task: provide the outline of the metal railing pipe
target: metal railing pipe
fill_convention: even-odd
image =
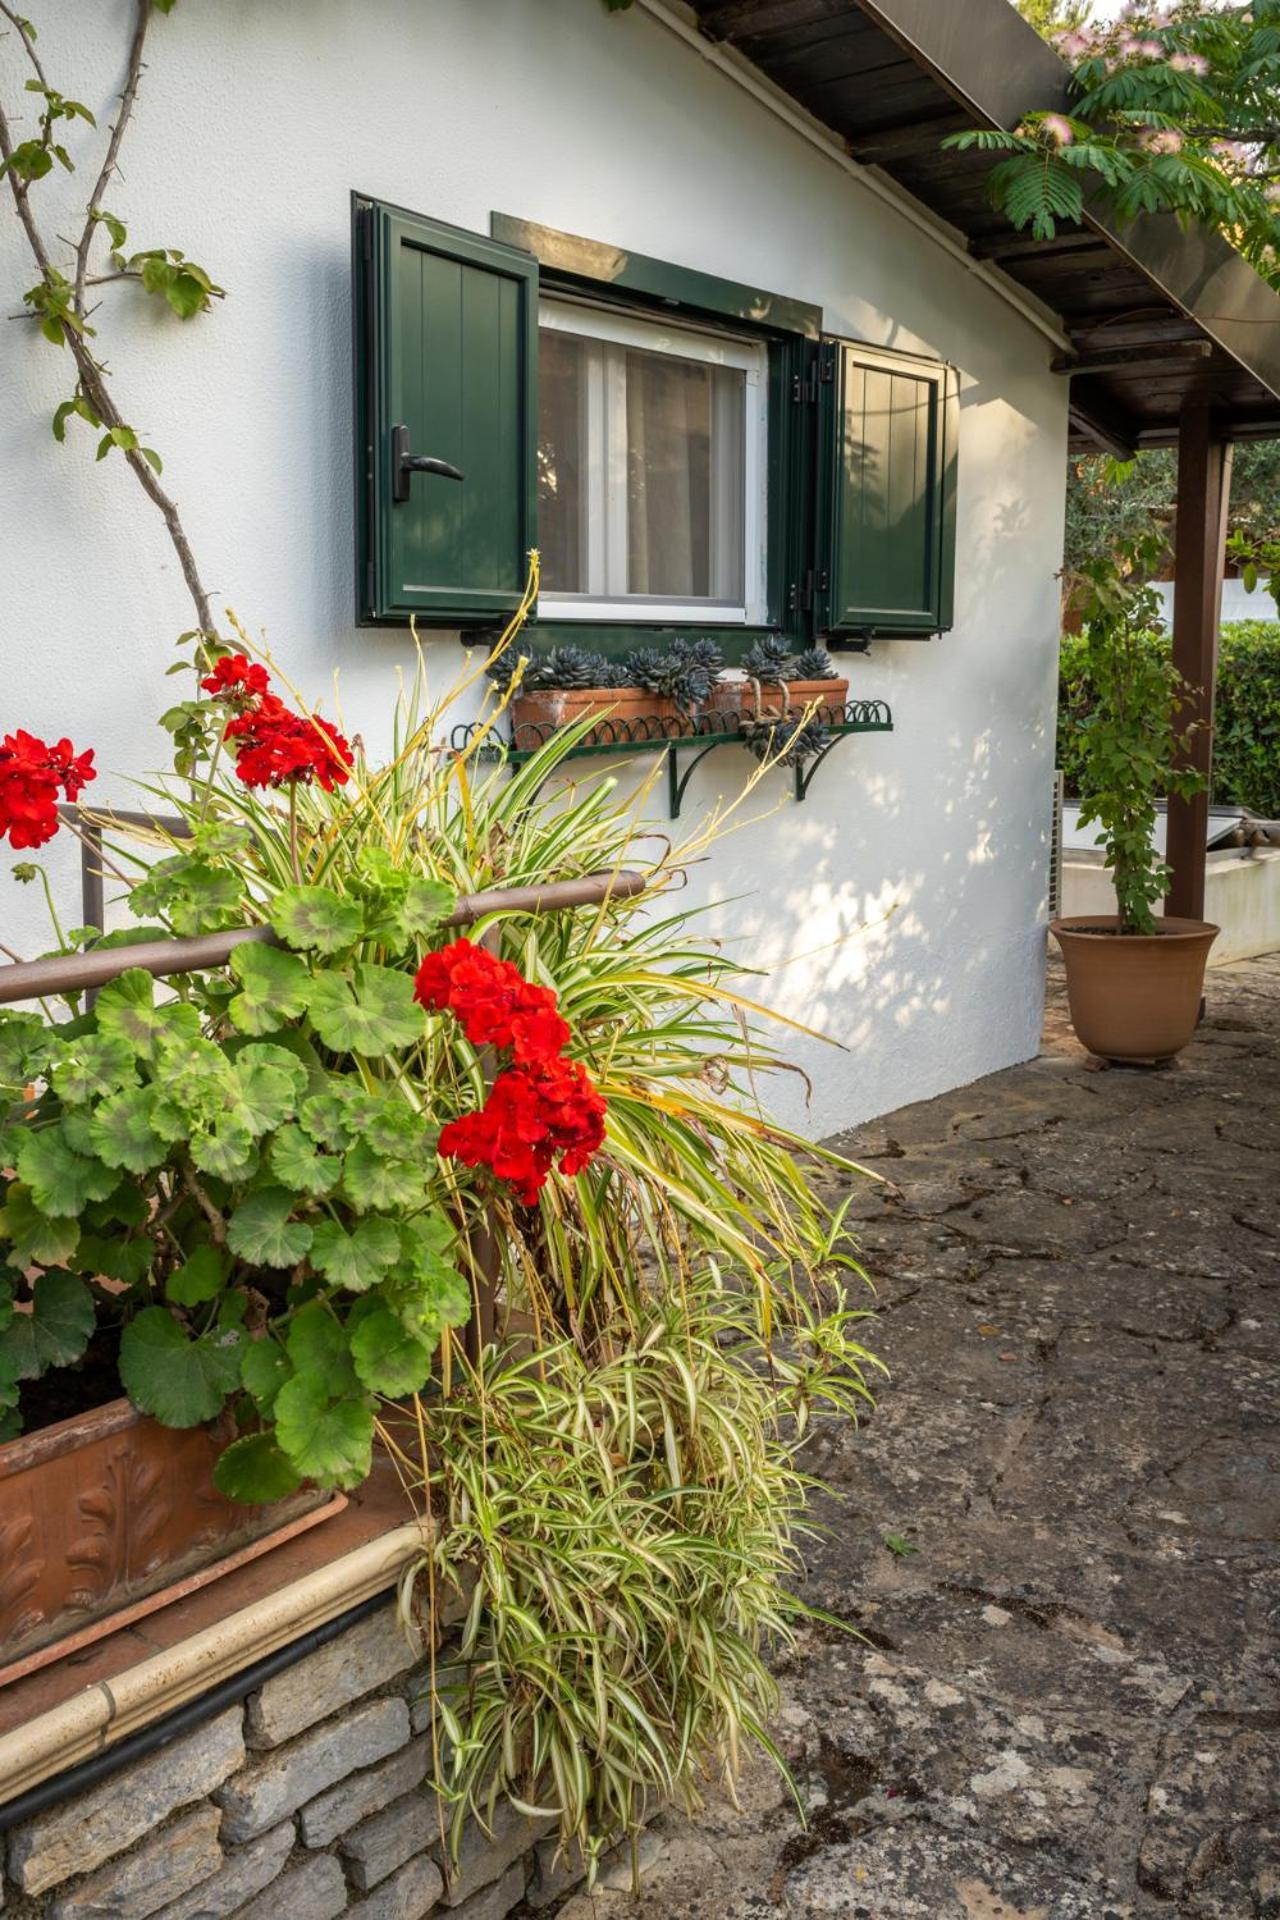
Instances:
[[[258,924],[185,938],[156,940],[0,966],[0,1006],[29,999],[59,996],[98,989],[129,969],[140,968],[159,978],[225,964],[234,948],[252,942],[280,945],[270,927]],[[496,912],[546,913],[602,904],[606,900],[633,897],[645,890],[643,875],[624,869],[613,873],[585,875],[579,878],[536,885],[501,888],[460,895],[444,926],[463,927]]]

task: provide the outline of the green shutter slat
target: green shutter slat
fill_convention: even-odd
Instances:
[[[839,342],[828,343],[832,377],[821,386],[826,417],[820,432],[818,560],[820,626],[830,633],[937,632],[952,624],[956,431],[954,371],[940,364]]]
[[[355,248],[357,286],[357,473],[363,496],[359,521],[365,544],[358,571],[361,616],[368,621],[405,621],[411,616],[433,625],[493,624],[515,609],[523,592],[529,548],[536,544],[535,514],[537,266],[532,257],[515,248],[377,203],[360,203],[356,211],[369,243]],[[412,476],[407,499],[395,500],[392,488],[392,431],[404,425],[411,451],[447,461],[465,475],[461,482],[431,473]]]

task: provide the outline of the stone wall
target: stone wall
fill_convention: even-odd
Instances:
[[[228,1709],[87,1790],[56,1803],[0,1837],[2,1920],[334,1920],[415,1920],[432,1913],[458,1920],[500,1920],[523,1900],[537,1910],[566,1892],[582,1875],[555,1859],[548,1827],[504,1809],[489,1835],[470,1829],[448,1883],[442,1863],[438,1803],[428,1784],[432,1765],[428,1669],[410,1651],[390,1603]]]

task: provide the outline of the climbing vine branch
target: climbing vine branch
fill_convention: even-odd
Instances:
[[[88,200],[78,242],[60,241],[71,252],[64,269],[37,213],[32,190],[58,166],[70,173],[76,169],[62,137],[66,126],[79,120],[96,129],[95,117],[88,107],[51,86],[39,53],[35,26],[6,0],[0,0],[0,15],[17,38],[31,72],[25,90],[41,102],[36,132],[19,138],[20,116],[0,100],[0,173],[8,182],[14,207],[40,277],[23,295],[23,312],[52,346],[68,351],[75,368],[75,389],[55,409],[51,425],[56,440],[64,442],[68,423],[76,417],[99,433],[98,459],[118,451],[161,516],[175,552],[203,635],[215,632],[211,605],[176,503],[161,481],[162,460],[128,421],[115,398],[108,367],[93,345],[97,335],[89,290],[123,281],[135,282],[146,294],[162,299],[181,321],[207,311],[224,290],[180,248],[154,248],[128,253],[126,224],[104,206],[145,71],[144,48],[153,12],[170,13],[177,0],[136,0],[125,74],[119,105]],[[108,272],[90,273],[95,240],[105,231],[109,243]]]

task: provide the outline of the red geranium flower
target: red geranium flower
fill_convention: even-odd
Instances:
[[[224,739],[237,742],[235,771],[247,786],[259,788],[316,780],[328,791],[347,782],[353,757],[347,740],[329,723],[317,717],[293,714],[271,690],[267,670],[241,653],[220,656],[212,672],[201,680],[201,689],[235,709],[224,730]]]
[[[497,1076],[482,1109],[449,1122],[440,1134],[439,1151],[472,1166],[488,1164],[497,1177],[513,1185],[523,1204],[533,1205],[559,1154],[561,1171],[569,1176],[582,1171],[603,1142],[606,1104],[579,1063],[561,1060],[535,1067],[510,1066]]]
[[[327,722],[315,716],[305,717],[291,713],[277,697],[265,692],[227,723],[224,738],[237,741],[236,774],[248,787],[279,787],[294,781],[309,783],[314,777],[327,792],[347,782],[353,758],[348,742]]]
[[[439,1152],[471,1166],[487,1165],[496,1177],[510,1184],[523,1204],[533,1205],[558,1158],[561,1173],[572,1176],[582,1171],[604,1141],[606,1104],[583,1067],[561,1056],[571,1034],[553,991],[526,980],[515,966],[462,938],[424,958],[415,980],[414,995],[423,1006],[455,1014],[472,1045],[510,1050],[512,1061],[497,1076],[481,1109],[448,1122],[440,1135]]]
[[[556,1059],[570,1038],[570,1029],[557,1010],[556,994],[525,979],[515,966],[462,937],[449,946],[425,956],[415,980],[415,997],[426,1007],[454,1012],[472,1045],[511,1049],[516,1063],[529,1065]]]
[[[0,741],[0,839],[7,834],[14,850],[39,847],[53,838],[58,829],[57,803],[60,789],[68,801],[74,801],[87,783],[96,777],[92,749],[78,754],[68,738],[49,744],[20,729]]]
[[[216,663],[212,672],[201,680],[201,688],[212,696],[232,700],[238,704],[267,693],[270,685],[269,675],[263,666],[252,662],[242,653],[223,655]]]

